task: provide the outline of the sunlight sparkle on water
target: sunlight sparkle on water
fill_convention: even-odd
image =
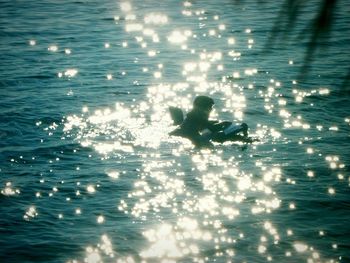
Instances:
[[[130,12],[132,10],[132,6],[131,6],[130,2],[122,2],[120,5],[122,11],[125,12]]]
[[[97,249],[94,249],[90,247],[89,246],[86,250],[86,255],[87,253],[86,259],[85,257],[84,262],[91,263],[97,263],[101,262],[101,257]]]
[[[152,13],[145,16],[144,19],[145,24],[152,24],[159,25],[168,23],[168,18],[167,16],[163,14]]]
[[[104,223],[105,220],[103,216],[101,215],[97,217],[97,223],[100,224]]]
[[[89,193],[95,193],[96,191],[94,186],[92,185],[88,185],[86,189],[88,192]]]
[[[227,41],[229,45],[234,45],[235,43],[235,39],[233,38],[228,38],[228,41]]]
[[[133,21],[137,19],[136,15],[131,13],[127,14],[126,13],[125,20],[128,21]]]
[[[142,31],[144,28],[145,27],[141,24],[137,23],[129,23],[125,25],[125,31],[128,32]]]
[[[120,175],[121,174],[117,171],[109,171],[107,174],[108,176],[114,179],[118,179]]]
[[[263,84],[256,82],[264,69],[257,70],[258,64],[239,66],[241,52],[255,43],[251,27],[239,32],[244,35],[243,42],[239,33],[224,31],[232,27],[220,16],[201,9],[191,9],[199,3],[184,2],[179,14],[185,19],[194,20],[194,27],[190,22],[186,28],[171,26],[168,20],[176,17],[161,13],[131,14],[133,9],[130,2],[123,1],[120,5],[122,13],[116,20],[129,36],[120,41],[125,52],[139,51],[147,60],[147,64],[142,64],[142,57],[132,58],[135,67],[140,63],[140,72],[149,77],[154,84],[141,85],[135,88],[144,88],[142,99],[131,92],[129,104],[118,103],[116,107],[102,108],[92,112],[86,107],[82,115],[71,115],[66,118],[64,132],[74,133],[81,146],[91,148],[100,154],[102,161],[130,162],[133,168],[128,172],[115,167],[103,171],[109,182],[122,185],[126,182],[130,182],[130,190],[117,202],[117,209],[135,221],[135,225],[141,222],[145,242],[136,251],[145,262],[168,262],[185,261],[188,257],[197,262],[208,262],[213,258],[201,257],[204,250],[211,249],[219,261],[227,255],[231,257],[241,252],[233,249],[235,244],[252,238],[241,222],[249,218],[262,233],[253,247],[257,255],[268,261],[273,261],[271,244],[288,243],[289,247],[281,254],[290,257],[297,253],[311,252],[314,260],[320,256],[301,240],[295,243],[293,231],[275,221],[271,214],[282,206],[290,213],[300,210],[300,203],[282,200],[277,194],[276,185],[283,184],[294,187],[297,181],[292,178],[283,178],[283,163],[274,163],[274,157],[255,156],[253,151],[258,143],[244,151],[234,145],[229,151],[221,145],[213,150],[195,150],[187,139],[168,136],[169,131],[174,129],[168,110],[168,106],[176,106],[188,112],[196,95],[211,95],[217,104],[211,114],[212,119],[227,119],[239,122],[252,117],[259,107],[276,119],[276,125],[263,123],[249,124],[255,135],[276,145],[273,154],[279,150],[286,130],[298,128],[310,131],[314,127],[305,122],[303,116],[290,109],[294,102],[305,104],[309,96],[330,94],[327,88],[316,89],[313,93],[294,88],[290,97],[284,95],[283,84],[272,76]],[[113,249],[109,238],[105,235],[98,246],[87,249],[86,262],[100,262],[104,255],[112,254]],[[180,80],[167,80],[169,70],[174,68],[162,57],[168,50],[181,52],[184,56],[178,61]],[[304,155],[313,159],[319,150],[305,145],[308,139],[301,138],[299,142]],[[95,195],[98,184],[92,182],[85,186],[90,198],[101,196],[102,188]],[[325,160],[331,169],[341,169],[342,162],[330,155]],[[315,171],[307,170],[303,180],[314,182]],[[132,71],[126,68],[120,70],[119,76],[132,78]],[[105,220],[104,215],[93,216],[101,228]],[[210,41],[221,41],[223,45],[204,46]],[[247,95],[250,91],[257,94],[256,100],[251,101]],[[335,188],[329,184],[328,195],[335,195]],[[108,80],[119,81],[110,74],[104,73]],[[139,79],[131,79],[134,84],[145,84]],[[337,131],[334,124],[330,127],[332,132]],[[118,262],[128,262],[126,258],[120,258]],[[336,170],[339,180],[345,179]],[[81,213],[80,208],[75,208],[76,215]],[[245,48],[232,46],[241,43]],[[166,39],[170,42],[159,44]],[[197,44],[204,45],[197,49]],[[282,240],[287,235],[289,240]],[[130,257],[130,263],[135,261]]]
[[[143,233],[144,235],[152,244],[149,249],[142,251],[140,255],[144,258],[178,258],[182,256],[181,251],[177,243],[176,238],[171,225],[163,224],[158,229],[154,230],[149,230]]]
[[[152,50],[148,51],[148,56],[152,57],[156,56],[156,52],[157,53],[155,50]]]
[[[154,72],[154,77],[157,78],[161,78],[162,77],[162,73],[158,71]]]
[[[308,250],[308,246],[306,244],[298,242],[295,242],[293,245],[295,250],[300,253],[306,252]]]
[[[330,195],[334,195],[335,193],[335,189],[331,187],[329,189],[328,187],[328,192]]]
[[[12,183],[11,182],[7,182],[5,188],[1,190],[1,194],[5,195],[6,196],[12,196],[18,194],[20,194],[20,190],[19,189],[15,189],[12,187]]]
[[[54,45],[50,46],[49,45],[48,51],[55,52],[59,51],[58,50],[58,46]]]
[[[67,69],[64,73],[65,76],[70,77],[75,77],[77,75],[78,71],[77,69]]]
[[[37,213],[36,207],[32,206],[28,208],[28,209],[25,213],[23,217],[26,221],[30,221],[29,220],[38,216],[38,211]]]
[[[173,31],[168,37],[168,41],[174,44],[181,44],[188,40],[186,39],[191,36],[192,36],[192,32],[190,30],[186,30],[183,32],[179,31],[175,30],[177,31]]]

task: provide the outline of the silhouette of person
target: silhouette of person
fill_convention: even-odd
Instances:
[[[188,113],[178,128],[171,132],[170,135],[179,136],[189,139],[196,147],[211,147],[213,146],[212,142],[217,142],[222,143],[228,141],[232,141],[253,142],[252,138],[248,137],[248,126],[245,122],[240,125],[235,125],[227,121],[221,122],[214,120],[209,120],[209,116],[214,106],[214,101],[212,98],[205,96],[197,96],[194,101],[192,110]],[[238,134],[243,132],[243,135]]]

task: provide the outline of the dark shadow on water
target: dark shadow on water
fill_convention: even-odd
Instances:
[[[323,43],[329,41],[332,28],[332,26],[334,23],[334,15],[336,4],[336,0],[324,0],[320,5],[319,11],[316,16],[311,22],[311,23],[305,31],[308,31],[308,28],[311,28],[311,35],[308,42],[305,54],[304,59],[303,65],[300,71],[299,79],[304,79],[307,75],[309,71],[311,65],[316,51]],[[305,35],[304,31],[301,36]]]
[[[263,54],[267,54],[271,50],[279,46],[293,45],[302,41],[306,41],[303,61],[298,74],[298,78],[299,83],[308,79],[309,74],[318,51],[323,53],[327,52],[327,48],[331,46],[331,37],[336,21],[336,9],[341,7],[338,0],[321,0],[317,2],[318,6],[317,10],[311,19],[307,20],[307,24],[303,29],[295,33],[298,22],[304,19],[301,14],[305,11],[306,1],[296,0],[286,0],[282,2],[280,10],[277,15],[274,23],[270,31],[270,35],[263,49]],[[345,79],[341,86],[341,80],[340,82],[341,88],[348,91],[349,89],[350,69],[347,76],[340,76],[340,79]],[[293,39],[290,39],[294,32],[297,36]],[[235,4],[241,4],[243,1],[235,1]],[[265,1],[258,1],[258,4],[263,4]]]
[[[309,37],[305,52],[304,59],[299,75],[299,79],[302,80],[306,78],[314,58],[315,53],[318,48],[324,41],[328,41],[331,33],[331,27],[334,22],[334,12],[336,0],[325,0],[319,3],[319,11],[302,32],[299,32],[299,35],[296,41]],[[278,28],[284,20],[286,20],[283,37],[281,37],[282,41],[287,41],[289,32],[295,29],[295,23],[298,19],[300,13],[304,2],[299,0],[286,0],[282,6],[281,11],[276,21],[270,38],[267,43],[267,47],[272,47],[274,44],[276,39],[279,35]]]

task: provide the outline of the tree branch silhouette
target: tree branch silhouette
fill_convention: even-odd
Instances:
[[[318,10],[313,18],[309,22],[305,29],[301,30],[293,43],[301,40],[307,38],[307,42],[304,55],[303,61],[297,78],[299,82],[306,80],[314,60],[316,51],[321,47],[326,47],[330,39],[333,26],[335,22],[335,12],[337,0],[320,0]],[[281,7],[270,31],[269,37],[263,49],[263,53],[266,53],[276,46],[287,43],[294,29],[295,31],[296,24],[305,5],[306,1],[300,0],[285,0],[281,5]],[[347,76],[344,76],[344,82],[342,83],[342,87],[349,90],[350,78],[350,67]]]

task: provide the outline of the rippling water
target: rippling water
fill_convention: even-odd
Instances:
[[[350,4],[339,0],[331,39],[317,52],[307,79],[300,82],[296,79],[303,61],[307,38],[298,38],[297,33],[281,26],[291,41],[282,41],[263,52],[280,7],[275,3],[220,1],[93,1],[1,1],[0,27],[1,81],[0,127],[1,223],[0,256],[3,262],[346,262],[350,261],[349,142],[350,109],[348,89],[340,84],[348,69],[349,17]],[[217,104],[211,118],[248,123],[252,134],[261,140],[245,148],[238,144],[216,145],[214,150],[197,150],[185,139],[171,138],[166,134],[173,129],[168,111],[168,106],[177,106],[189,111],[195,95],[213,96]],[[318,6],[312,0],[305,8],[295,27],[304,31]]]

